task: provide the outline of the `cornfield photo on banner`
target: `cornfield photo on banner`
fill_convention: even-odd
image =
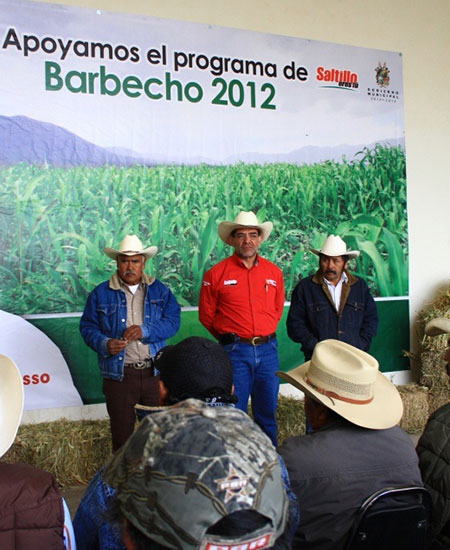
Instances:
[[[147,272],[154,274],[171,288],[182,306],[197,306],[203,272],[229,254],[231,250],[218,238],[217,226],[220,221],[233,219],[240,210],[255,210],[260,221],[273,220],[274,230],[269,240],[261,248],[262,255],[279,266],[284,272],[288,300],[297,281],[317,269],[317,257],[309,252],[309,246],[319,248],[328,233],[337,233],[346,241],[349,248],[362,250],[361,257],[349,267],[366,280],[375,296],[406,296],[408,292],[408,269],[405,154],[402,147],[377,146],[360,151],[354,158],[306,165],[287,164],[185,165],[76,167],[65,169],[21,163],[0,169],[0,270],[2,281],[0,292],[0,309],[16,314],[82,312],[88,294],[115,266],[103,252],[104,246],[116,246],[125,234],[137,233],[145,246],[156,245],[160,251],[147,265]]]

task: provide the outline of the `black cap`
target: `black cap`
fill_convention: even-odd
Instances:
[[[191,397],[201,398],[206,397],[213,397],[217,395],[231,395],[233,380],[233,371],[231,361],[227,353],[221,345],[206,338],[194,336],[186,339],[174,345],[167,346],[158,352],[155,359],[155,368],[160,371],[160,378],[166,387],[171,397],[181,400]]]

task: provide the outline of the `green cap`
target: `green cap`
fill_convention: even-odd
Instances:
[[[269,548],[283,532],[288,514],[288,501],[283,484],[278,456],[269,439],[243,411],[230,407],[211,407],[201,401],[189,399],[165,410],[145,417],[136,431],[105,468],[105,480],[115,488],[122,513],[132,524],[149,538],[167,548],[210,549],[219,546],[229,547],[249,543],[248,548]],[[267,525],[251,533],[233,538],[206,534],[207,529],[229,514],[244,510],[253,510],[268,518]]]

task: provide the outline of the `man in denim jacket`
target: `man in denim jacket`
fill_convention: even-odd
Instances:
[[[176,334],[180,325],[180,308],[171,291],[158,280],[144,273],[146,260],[156,254],[157,249],[154,245],[145,249],[136,235],[127,235],[122,241],[118,250],[106,247],[104,251],[108,256],[117,261],[117,269],[110,279],[97,286],[89,295],[80,324],[80,331],[87,345],[97,352],[108,413],[110,417],[113,451],[121,447],[133,431],[135,422],[134,404],[139,403],[146,405],[159,405],[159,374],[153,365],[153,359],[158,351],[166,345],[166,339]]]
[[[327,339],[341,340],[364,351],[368,351],[372,340],[377,331],[378,319],[376,305],[367,285],[362,279],[356,277],[347,271],[348,261],[359,256],[359,251],[347,250],[346,244],[339,236],[329,235],[323,244],[321,250],[309,249],[319,257],[319,270],[312,276],[302,279],[293,290],[290,309],[287,320],[287,333],[292,340],[300,343],[306,361],[310,360],[315,346],[320,341]]]

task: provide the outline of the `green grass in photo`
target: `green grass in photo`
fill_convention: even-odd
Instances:
[[[137,233],[145,245],[157,245],[160,251],[148,264],[147,271],[155,275],[171,288],[182,306],[197,306],[203,271],[230,254],[230,250],[217,236],[217,225],[221,220],[233,220],[240,210],[255,210],[260,221],[273,220],[274,231],[260,252],[283,270],[288,298],[296,281],[317,269],[317,258],[308,251],[310,246],[319,247],[327,234],[333,232],[343,237],[350,248],[358,248],[363,254],[351,267],[368,282],[375,296],[406,296],[408,291],[405,155],[401,148],[378,146],[361,151],[353,160],[329,161],[310,165],[278,164],[242,164],[219,166],[200,165],[190,166],[76,167],[67,169],[21,164],[0,169],[0,309],[18,314],[75,312],[83,309],[88,293],[111,273],[115,265],[103,252],[104,246],[117,246],[126,233]]]

